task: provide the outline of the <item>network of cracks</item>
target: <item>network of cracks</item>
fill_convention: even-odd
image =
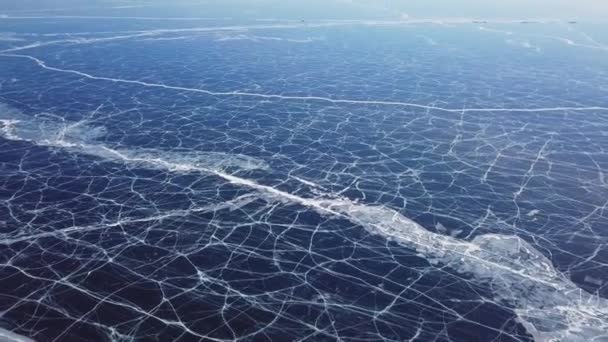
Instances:
[[[330,22],[234,25],[97,32],[12,33],[0,35],[0,137],[0,284],[1,338],[26,341],[130,340],[215,341],[608,341],[608,326],[606,229],[608,109],[600,96],[606,93],[607,76],[600,71],[606,47],[581,31],[567,31],[576,38],[508,31],[512,24],[456,24],[452,27],[424,24]],[[494,51],[474,50],[450,41],[450,29],[495,42]],[[560,70],[557,65],[586,50],[589,65]],[[553,62],[545,60],[546,50],[562,54]],[[365,41],[370,32],[384,37],[378,41]]]

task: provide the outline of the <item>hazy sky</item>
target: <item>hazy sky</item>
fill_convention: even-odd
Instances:
[[[346,19],[398,19],[404,17],[461,17],[519,19],[526,18],[582,19],[587,18],[608,20],[608,0],[22,0],[16,1],[0,0],[0,11],[15,10],[50,9],[63,9],[56,14],[69,14],[73,11],[84,12],[100,6],[115,12],[122,12],[126,15],[148,15],[152,14],[194,16],[223,16],[259,18]]]

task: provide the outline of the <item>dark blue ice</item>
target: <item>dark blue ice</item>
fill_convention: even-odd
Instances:
[[[54,341],[608,341],[608,96],[608,42],[601,39],[604,29],[594,24],[490,22],[264,21],[230,19],[180,20],[90,18],[81,13],[69,18],[9,11],[0,23],[0,339]]]

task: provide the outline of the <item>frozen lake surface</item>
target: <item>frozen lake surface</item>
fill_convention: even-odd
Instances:
[[[306,21],[139,17],[7,11],[0,20],[0,340],[15,341],[458,341],[608,341],[608,39],[607,28],[593,23],[477,21]]]

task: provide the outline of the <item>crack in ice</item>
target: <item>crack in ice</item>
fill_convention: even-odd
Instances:
[[[177,86],[166,85],[161,83],[154,83],[135,80],[97,76],[71,69],[65,69],[49,66],[45,62],[38,58],[29,55],[9,54],[2,53],[0,56],[30,59],[43,69],[59,72],[73,74],[89,79],[108,81],[118,83],[134,84],[147,87],[201,93],[213,96],[237,96],[284,100],[318,101],[339,104],[385,105],[388,106],[399,106],[458,113],[481,112],[509,112],[513,113],[518,112],[530,113],[537,112],[572,111],[608,111],[608,107],[595,106],[581,107],[564,107],[526,108],[462,108],[458,109],[444,108],[436,106],[396,101],[364,100],[336,99],[326,97],[314,96],[296,96],[272,94],[266,94],[236,91],[224,92],[217,92],[203,89]]]

